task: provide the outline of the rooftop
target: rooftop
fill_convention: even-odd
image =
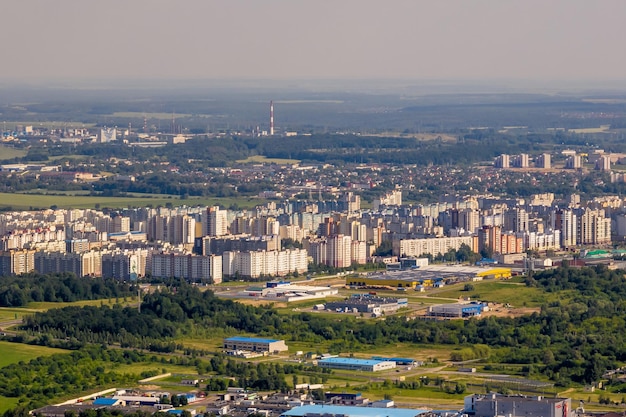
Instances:
[[[319,360],[318,363],[341,364],[361,365],[366,366],[372,366],[386,361],[383,360],[367,359],[347,358],[339,357],[332,357]]]
[[[296,407],[283,413],[282,416],[289,416],[298,417],[312,414],[325,415],[342,415],[346,417],[414,417],[428,411],[421,409],[411,409],[393,408],[391,409],[381,408],[346,406],[324,405],[303,405],[305,406]]]
[[[259,343],[272,343],[280,341],[281,340],[274,339],[256,338],[252,337],[236,336],[234,337],[230,337],[225,339],[225,341],[234,342]]]

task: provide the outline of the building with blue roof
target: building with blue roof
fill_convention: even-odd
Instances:
[[[303,405],[305,406],[295,407],[281,414],[281,417],[309,417],[330,416],[355,417],[414,417],[425,413],[429,410],[421,409],[385,408],[364,407],[350,406],[322,405]]]
[[[318,366],[324,368],[347,370],[352,370],[374,372],[396,368],[396,362],[383,360],[375,360],[335,357],[318,360]]]
[[[117,399],[101,397],[94,400],[93,403],[94,406],[101,406],[106,407],[118,405],[120,401]]]
[[[455,318],[467,318],[480,316],[485,308],[484,304],[476,302],[471,302],[469,303],[460,303],[436,305],[430,306],[428,309],[427,315],[432,317]]]
[[[284,340],[270,339],[247,337],[237,336],[224,339],[224,349],[234,351],[238,350],[254,352],[280,352],[289,350],[287,345],[286,345]]]
[[[372,356],[371,360],[390,361],[396,362],[397,365],[406,365],[411,366],[416,365],[416,361],[414,359],[410,358],[388,357],[376,356]]]

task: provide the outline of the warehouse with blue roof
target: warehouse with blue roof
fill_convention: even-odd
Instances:
[[[324,368],[346,370],[351,370],[373,372],[396,368],[396,362],[384,360],[347,358],[337,357],[330,357],[318,361],[318,366]]]
[[[286,345],[284,340],[270,339],[237,336],[224,339],[224,349],[234,351],[238,350],[254,352],[280,352],[289,350],[287,345]]]

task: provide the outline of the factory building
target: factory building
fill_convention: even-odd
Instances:
[[[429,306],[427,315],[431,317],[456,318],[467,318],[480,316],[485,308],[485,304],[472,302],[470,303],[444,304]]]
[[[324,368],[359,371],[374,372],[396,368],[396,362],[388,361],[372,360],[337,357],[330,357],[318,361],[318,366]]]
[[[325,306],[325,310],[340,311],[367,313],[383,313],[396,311],[400,308],[409,306],[407,298],[376,297],[365,294],[356,294],[349,298],[344,300],[328,302]]]
[[[571,405],[571,399],[567,398],[546,398],[539,396],[534,397],[522,396],[509,396],[498,394],[490,394],[484,395],[474,394],[465,397],[464,403],[465,407],[464,411],[467,415],[478,417],[515,416],[530,416],[557,417],[569,417],[573,415]]]
[[[318,405],[307,405],[296,407],[284,412],[280,417],[305,417],[322,416],[333,417],[335,416],[348,417],[415,417],[425,413],[429,410],[421,409],[414,409],[392,408],[382,410],[374,407],[350,406],[320,404]]]
[[[246,337],[232,337],[224,339],[224,349],[234,351],[239,350],[255,352],[278,352],[287,351],[288,348],[284,340],[269,339]]]

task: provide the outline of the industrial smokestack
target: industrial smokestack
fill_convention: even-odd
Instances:
[[[269,135],[272,136],[274,135],[274,110],[273,101],[270,101],[270,124]]]

